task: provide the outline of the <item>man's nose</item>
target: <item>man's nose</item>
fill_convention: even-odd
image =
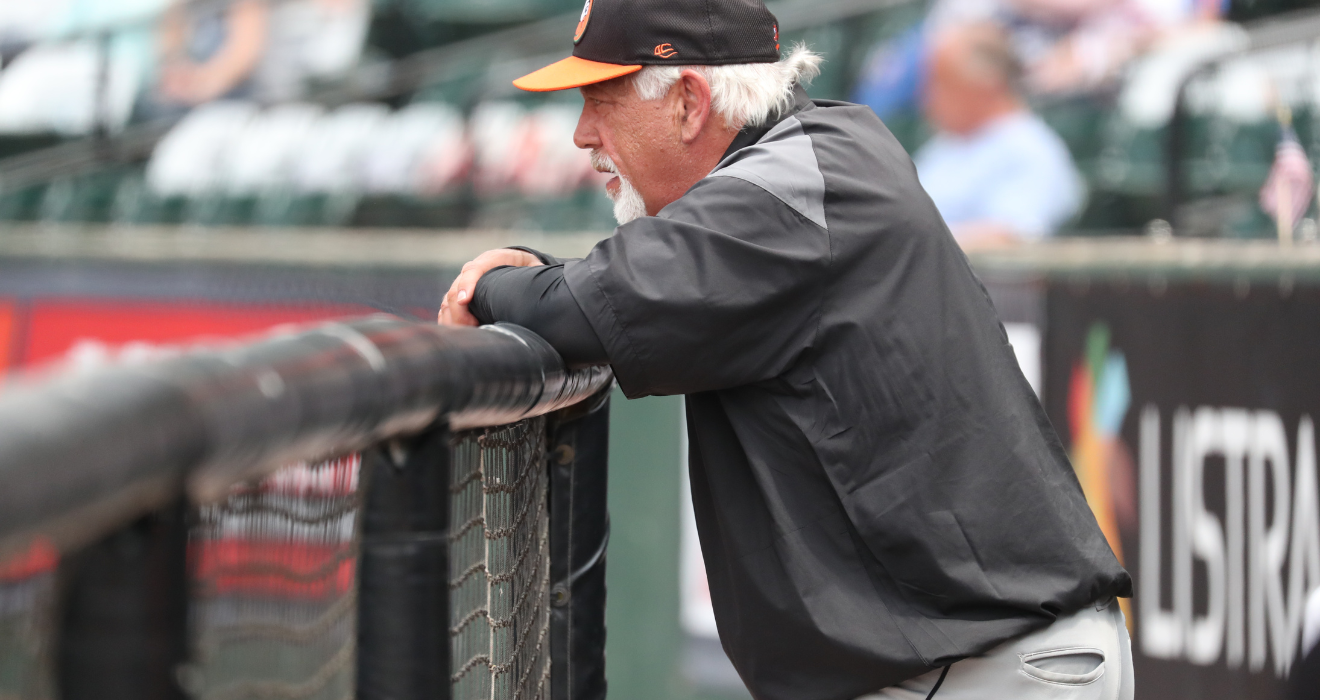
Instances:
[[[598,149],[601,145],[599,135],[587,111],[585,104],[574,132],[573,139],[575,146],[581,149]]]

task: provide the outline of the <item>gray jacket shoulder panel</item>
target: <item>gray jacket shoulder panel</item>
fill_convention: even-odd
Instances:
[[[741,149],[722,160],[708,177],[730,177],[743,180],[763,189],[806,218],[822,228],[827,228],[824,203],[825,183],[811,140],[795,115],[782,120],[755,144]]]

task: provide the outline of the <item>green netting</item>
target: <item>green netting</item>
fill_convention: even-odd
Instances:
[[[225,500],[195,509],[188,539],[190,659],[178,671],[178,682],[190,696],[202,700],[286,699],[349,700],[355,695],[357,615],[357,568],[360,543],[360,457],[353,455],[339,459],[285,467],[266,479],[236,487]],[[464,700],[537,700],[548,697],[549,563],[545,420],[538,418],[503,427],[459,434],[453,441],[451,504],[451,622],[453,698]],[[56,555],[47,545],[35,547],[0,563],[0,700],[50,700],[56,697],[52,659],[57,632]]]
[[[452,667],[455,700],[537,700],[548,696],[549,564],[547,494],[544,419],[538,418],[502,428],[466,433],[456,438],[451,476],[451,611]]]
[[[196,525],[190,530],[189,555],[193,579],[190,626],[193,640],[192,660],[180,677],[187,692],[202,700],[241,700],[245,698],[351,699],[354,694],[356,587],[360,460],[356,455],[312,465],[291,465],[256,484],[237,488],[224,502],[199,508]]]

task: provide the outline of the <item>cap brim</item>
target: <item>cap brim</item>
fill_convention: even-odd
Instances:
[[[563,90],[605,81],[633,73],[641,69],[642,65],[622,65],[597,62],[571,56],[513,81],[513,86],[526,91],[539,92]]]

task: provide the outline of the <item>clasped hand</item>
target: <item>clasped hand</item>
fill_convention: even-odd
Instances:
[[[438,316],[438,321],[441,325],[462,326],[479,326],[479,320],[469,312],[469,305],[474,297],[476,285],[483,274],[494,268],[504,266],[534,267],[544,264],[532,254],[520,250],[508,249],[498,249],[485,252],[463,266],[462,270],[445,295]]]

